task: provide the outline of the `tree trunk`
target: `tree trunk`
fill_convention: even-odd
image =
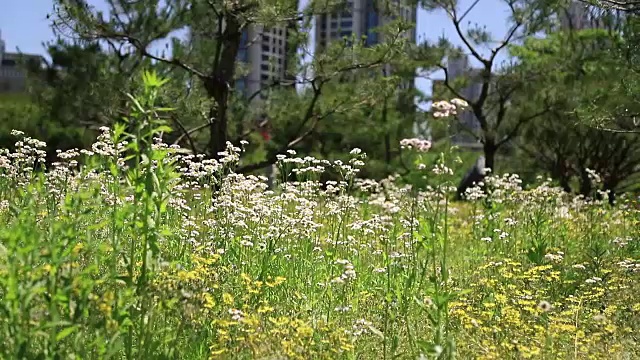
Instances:
[[[484,155],[485,159],[485,168],[490,168],[492,173],[495,173],[495,156],[497,151],[497,147],[494,140],[490,137],[485,139],[483,146]]]
[[[580,194],[586,197],[590,197],[593,187],[592,189],[592,184],[591,179],[590,179],[588,174],[585,169],[581,169],[580,176]]]
[[[609,179],[604,182],[603,186],[603,190],[605,191],[609,191],[608,195],[608,199],[607,199],[610,205],[614,205],[616,197],[615,190],[619,182],[617,179]]]
[[[209,155],[214,158],[219,158],[218,153],[225,150],[228,137],[228,118],[227,114],[229,97],[235,73],[236,59],[241,41],[242,29],[237,19],[232,16],[225,17],[225,27],[220,38],[221,43],[220,54],[214,60],[210,78],[205,82],[205,87],[209,95],[214,101],[209,111],[210,131],[210,138],[208,146]]]
[[[385,128],[385,135],[384,139],[385,145],[385,164],[390,167],[391,161],[391,137],[387,126],[388,104],[387,98],[385,97],[382,114],[382,123]]]
[[[565,192],[570,193],[572,192],[572,190],[569,184],[569,179],[567,176],[561,175],[559,177],[559,181],[560,185]]]
[[[386,133],[388,134],[385,134],[384,143],[385,141],[385,164],[388,166],[392,165],[391,164],[391,143],[390,134]]]
[[[570,181],[571,175],[567,168],[566,162],[563,160],[556,160],[555,165],[552,169],[552,176],[558,180],[560,185],[564,191],[568,193],[572,193],[572,189],[570,185]]]
[[[209,115],[211,123],[209,127],[210,133],[210,138],[208,146],[210,156],[216,159],[220,157],[219,153],[225,150],[227,138],[227,127],[226,106],[217,105],[219,106],[212,105],[210,109]]]

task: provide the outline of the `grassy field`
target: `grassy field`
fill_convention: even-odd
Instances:
[[[0,160],[0,359],[528,359],[640,359],[640,212],[637,200],[621,198],[615,208],[598,201],[570,197],[545,182],[523,190],[516,175],[488,178],[486,192],[472,191],[468,202],[452,202],[450,166],[445,157],[435,169],[425,168],[424,175],[440,179],[440,186],[420,191],[409,189],[392,178],[379,182],[356,179],[365,157],[355,149],[348,163],[296,157],[292,152],[279,158],[279,186],[273,191],[266,190],[266,179],[232,173],[222,176],[239,158],[241,149],[230,146],[222,161],[203,160],[151,141],[163,126],[141,120],[133,135],[125,135],[123,126],[105,130],[91,150],[60,152],[60,160],[46,173],[32,170],[42,156],[42,142],[19,136],[16,150],[3,152]],[[342,181],[323,185],[314,180],[329,167],[342,174]],[[141,100],[137,119],[151,117]]]

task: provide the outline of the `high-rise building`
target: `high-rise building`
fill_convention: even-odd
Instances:
[[[560,17],[560,25],[562,29],[574,29],[576,30],[594,27],[590,15],[588,7],[585,3],[581,3],[576,1],[577,2],[571,2],[566,9],[561,10]]]
[[[5,43],[2,39],[0,31],[0,93],[20,93],[26,91],[26,79],[27,75],[23,68],[21,67],[22,61],[33,61],[41,63],[43,60],[42,56],[37,55],[14,53],[7,52]]]
[[[415,24],[417,16],[417,7],[411,5],[409,1],[401,0],[347,0],[346,5],[342,11],[333,13],[316,15],[315,20],[315,51],[320,52],[332,42],[346,38],[362,39],[364,36],[364,46],[372,46],[385,42],[385,34],[378,31],[381,27],[393,21],[399,17],[404,20]],[[400,101],[398,105],[407,116],[414,116],[418,107],[412,102]],[[416,33],[415,28],[400,35],[411,43],[416,43]],[[415,88],[414,79],[412,78],[401,82],[398,88],[409,90]],[[394,70],[389,63],[381,67],[385,77],[392,74]],[[349,79],[349,75],[342,78]]]
[[[247,71],[245,75],[240,77],[236,80],[235,89],[248,97],[263,89],[259,96],[254,98],[258,101],[267,97],[269,93],[264,88],[275,81],[282,81],[288,78],[288,72],[287,65],[289,60],[288,58],[287,29],[284,25],[272,28],[266,28],[261,25],[251,25],[243,31],[237,59],[247,67]]]
[[[243,29],[236,58],[238,65],[241,65],[242,70],[236,73],[235,83],[233,87],[236,92],[246,97],[252,97],[252,100],[259,101],[267,96],[266,92],[260,92],[260,96],[253,96],[267,85],[277,81],[281,81],[287,78],[288,50],[286,25],[270,28],[266,28],[259,24],[252,24]],[[198,42],[199,35],[192,32],[190,36],[190,42]]]
[[[243,31],[237,58],[238,62],[242,63],[247,68],[243,76],[238,76],[235,82],[235,91],[250,99],[253,105],[258,106],[268,98],[270,85],[276,83],[282,84],[288,82],[295,88],[295,77],[292,77],[290,68],[291,54],[288,41],[289,26],[285,25],[269,28],[256,24],[252,24]],[[270,188],[273,184],[274,165],[265,167],[265,173]],[[266,141],[271,137],[269,124],[264,124],[259,130]],[[261,114],[254,120],[260,124],[265,120]],[[254,95],[259,92],[259,96]]]
[[[574,0],[566,7],[559,12],[560,28],[564,30],[570,29],[577,30],[601,28],[605,29],[610,28],[614,28],[622,23],[624,19],[623,13],[620,11],[608,10],[604,11],[598,8],[580,1]]]
[[[379,28],[392,21],[398,16],[409,22],[415,23],[417,16],[417,8],[405,0],[348,0],[343,12],[315,15],[315,51],[320,51],[333,41],[354,37],[358,39],[365,37],[365,46],[372,46],[382,43],[386,40],[384,34],[377,32]],[[411,43],[416,43],[416,32],[414,28],[401,35]],[[414,79],[402,82],[400,88],[409,89],[414,87]],[[384,75],[389,75],[394,71],[388,64],[383,67]],[[380,7],[389,10],[381,11]]]
[[[383,1],[389,1],[389,5],[394,8],[398,15],[402,18],[410,22],[416,23],[417,10],[415,6],[411,6],[409,2],[405,2],[401,0],[384,0],[380,1],[372,0],[348,0],[346,6],[342,12],[337,13],[317,15],[315,19],[316,26],[315,27],[316,50],[320,50],[332,41],[353,35],[357,38],[366,36],[365,45],[371,46],[385,41],[384,35],[377,32],[376,29],[393,20],[396,16],[386,15],[378,7],[387,6],[382,4]],[[402,34],[411,42],[415,42],[416,34],[415,29]]]

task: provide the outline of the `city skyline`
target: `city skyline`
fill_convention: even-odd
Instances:
[[[24,0],[20,2],[11,2],[3,5],[3,10],[0,14],[0,28],[3,32],[8,49],[13,50],[17,48],[26,53],[46,54],[42,43],[53,39],[53,35],[47,15],[52,9],[52,0]],[[462,45],[461,40],[457,37],[455,29],[443,11],[428,12],[418,7],[416,14],[416,42],[420,43],[426,40],[435,41],[442,36],[448,37],[454,45]],[[503,38],[507,31],[507,22],[508,8],[502,0],[482,0],[467,14],[467,19],[472,23],[487,24],[487,30],[497,39]],[[431,93],[431,80],[420,76],[415,79],[415,86],[427,95]],[[96,0],[91,2],[100,10],[106,10],[105,0]],[[467,9],[476,0],[461,0],[459,4],[460,8]],[[499,56],[500,61],[506,59],[505,54]],[[300,5],[305,6],[306,0]],[[438,72],[433,76],[438,77]],[[423,104],[423,110],[427,105]]]
[[[253,24],[243,31],[237,58],[237,60],[247,65],[248,69],[247,74],[237,79],[235,85],[236,91],[241,92],[245,97],[250,97],[274,80],[282,81],[286,79],[288,75],[287,62],[288,51],[287,44],[287,30],[286,26],[278,26],[267,29],[263,25]],[[268,92],[261,92],[259,97],[254,100],[266,99]]]
[[[3,39],[1,28],[0,31],[0,93],[20,93],[26,91],[26,75],[19,67],[19,63],[23,56],[29,61],[41,61],[42,59],[41,55],[27,54],[21,54],[19,53],[6,51],[6,45]]]
[[[417,23],[417,8],[406,4],[406,2],[401,0],[392,1],[387,12],[382,12],[377,9],[375,4],[375,0],[348,0],[343,11],[327,14],[315,15],[315,25],[313,30],[316,50],[320,49],[327,45],[333,41],[352,36],[359,38],[366,37],[365,42],[366,47],[385,42],[384,35],[377,32],[376,29],[383,26],[393,20],[394,16],[398,15],[405,20],[413,23]],[[414,28],[403,35],[411,42],[416,42],[416,29]]]

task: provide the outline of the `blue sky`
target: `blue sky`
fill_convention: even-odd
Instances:
[[[24,53],[45,53],[42,43],[54,39],[50,26],[50,22],[46,17],[53,9],[53,0],[0,0],[0,29],[8,51],[14,51],[18,48]],[[468,21],[485,27],[497,39],[501,39],[507,31],[507,20],[508,10],[504,4],[504,0],[479,0],[479,2],[467,16],[465,26]],[[419,8],[417,24],[417,37],[419,42],[425,39],[434,40],[443,35],[447,37],[455,44],[462,44],[448,18],[442,11],[430,12],[429,13]],[[429,92],[430,82],[424,79],[417,79],[416,83],[419,89]],[[474,0],[460,0],[460,9],[466,9],[472,4]],[[100,6],[104,4],[104,0],[94,0],[90,3]]]

